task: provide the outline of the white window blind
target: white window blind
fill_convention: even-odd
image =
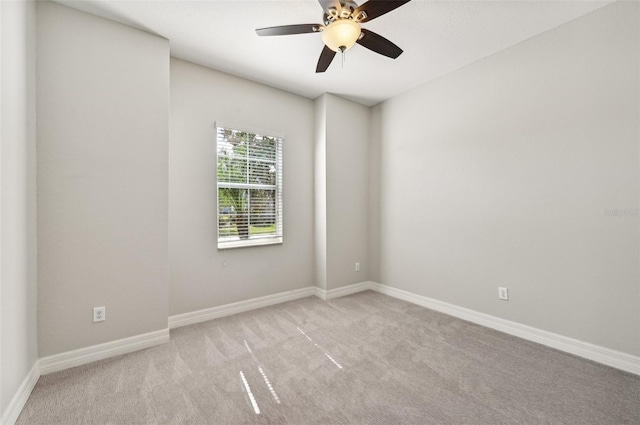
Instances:
[[[283,239],[282,198],[282,138],[219,126],[217,126],[217,173],[218,225],[218,248],[225,248],[282,243]]]

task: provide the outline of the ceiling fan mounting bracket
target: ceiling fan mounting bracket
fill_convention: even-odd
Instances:
[[[323,21],[325,25],[329,25],[332,22],[342,19],[354,19],[353,15],[354,11],[358,8],[358,4],[356,2],[349,0],[344,1],[340,1],[340,8],[335,7],[331,7],[327,9],[325,13],[323,13]],[[365,18],[367,14],[363,11],[357,15],[359,16],[364,13]]]

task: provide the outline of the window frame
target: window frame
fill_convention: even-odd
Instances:
[[[283,212],[284,208],[283,191],[283,147],[285,140],[284,134],[268,131],[263,131],[235,125],[226,125],[219,122],[215,122],[215,141],[216,163],[216,235],[217,249],[222,250],[236,248],[272,245],[283,244],[284,240],[284,225]],[[265,137],[276,139],[275,159],[276,171],[276,182],[274,186],[276,196],[275,201],[275,212],[276,234],[272,236],[264,236],[255,238],[243,239],[231,239],[221,240],[220,229],[220,189],[225,183],[229,184],[229,182],[220,182],[218,178],[218,168],[220,153],[219,145],[220,139],[220,129],[248,133]],[[254,189],[264,189],[262,185],[247,183],[231,183],[231,185],[244,189],[248,191]],[[249,161],[247,157],[247,166]]]

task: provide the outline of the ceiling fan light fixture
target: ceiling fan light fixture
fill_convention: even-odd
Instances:
[[[360,24],[373,20],[411,1],[412,0],[369,0],[359,6],[354,0],[318,0],[323,10],[322,21],[324,25],[314,24],[300,24],[261,28],[256,29],[257,36],[277,36],[320,32],[324,45],[316,66],[316,73],[322,73],[326,71],[337,53],[341,53],[343,64],[345,56],[344,52],[357,43],[363,47],[383,56],[395,59],[404,51],[390,41],[374,32],[360,27]]]
[[[326,46],[336,52],[345,51],[354,45],[360,36],[361,30],[359,24],[350,19],[339,19],[326,26],[322,32],[322,39]]]

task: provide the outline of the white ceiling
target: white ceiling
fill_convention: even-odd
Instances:
[[[254,30],[263,27],[303,23],[322,23],[322,9],[316,0],[225,0],[193,1],[171,0],[154,1],[142,0],[57,0],[62,4],[149,31],[169,39],[173,56],[314,99],[327,91],[367,105],[373,105],[595,10],[613,1],[525,1],[521,0],[449,1],[415,0],[362,26],[388,38],[405,51],[396,61],[379,55],[357,45],[347,51],[343,68],[338,54],[325,74],[315,74],[315,67],[323,45],[319,33],[271,37],[258,37]]]

